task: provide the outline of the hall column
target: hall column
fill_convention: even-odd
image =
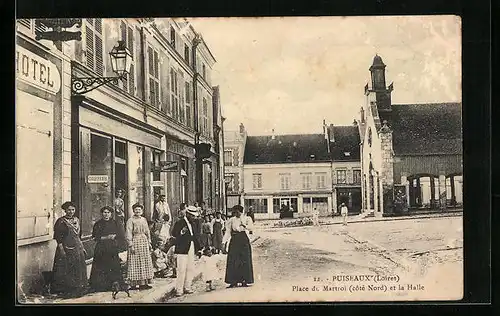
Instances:
[[[438,180],[439,196],[439,204],[440,210],[445,210],[446,208],[446,178],[444,174],[445,173],[440,173]]]

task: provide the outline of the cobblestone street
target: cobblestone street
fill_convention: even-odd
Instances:
[[[394,300],[418,300],[461,299],[463,286],[462,275],[462,216],[451,217],[357,223],[346,226],[330,225],[256,232],[262,237],[253,245],[255,284],[248,288],[226,289],[222,280],[216,282],[217,291],[205,293],[205,285],[201,280],[196,283],[196,294],[170,300],[166,302],[208,302],[325,301]],[[375,275],[389,277],[398,276],[398,281],[387,285],[402,286],[396,291],[367,290],[369,283],[355,282],[338,282],[333,278],[346,275]],[[365,286],[356,290],[352,285]],[[219,273],[221,280],[225,272],[221,270]],[[311,291],[314,286],[318,287],[320,291]]]

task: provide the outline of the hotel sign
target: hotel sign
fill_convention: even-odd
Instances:
[[[42,89],[50,92],[54,94],[58,93],[61,87],[61,76],[55,64],[44,58],[35,54],[24,48],[17,45],[15,58],[16,68],[16,78]]]
[[[163,172],[177,172],[178,170],[179,165],[178,161],[160,161],[160,170]]]
[[[87,183],[95,183],[93,184],[100,183],[108,183],[109,178],[108,175],[88,175],[87,179]]]
[[[167,151],[173,153],[180,155],[185,157],[194,158],[195,154],[195,151],[193,147],[190,147],[170,139],[167,139]]]

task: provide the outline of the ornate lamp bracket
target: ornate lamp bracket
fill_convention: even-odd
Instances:
[[[82,77],[80,78],[72,78],[71,81],[72,90],[73,94],[80,95],[84,94],[95,89],[108,83],[112,83],[116,85],[118,84],[118,80],[122,80],[122,77]]]

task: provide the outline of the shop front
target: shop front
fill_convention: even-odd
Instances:
[[[100,209],[105,206],[115,207],[116,200],[122,199],[126,221],[132,214],[132,204],[139,203],[145,206],[144,216],[147,220],[151,220],[155,191],[164,192],[166,174],[155,168],[165,154],[161,147],[162,139],[161,131],[152,129],[148,126],[115,117],[106,111],[103,106],[89,99],[73,97],[72,154],[72,198],[78,205],[77,214],[81,220],[82,232],[81,238],[84,242],[88,260],[93,257],[94,243],[91,238],[92,230],[94,223],[101,218]]]
[[[336,188],[336,194],[337,204],[336,206],[337,210],[337,214],[340,214],[340,206],[343,202],[348,207],[349,213],[355,214],[359,214],[361,212],[362,202],[361,192],[361,188]]]

